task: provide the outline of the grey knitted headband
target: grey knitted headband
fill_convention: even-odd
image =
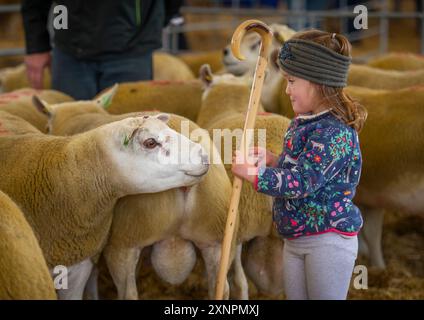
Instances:
[[[299,39],[293,39],[285,42],[280,51],[278,57],[280,67],[289,74],[295,76],[308,80],[312,82],[333,87],[346,87],[348,71],[351,60],[351,58],[338,53],[320,44],[311,41]]]

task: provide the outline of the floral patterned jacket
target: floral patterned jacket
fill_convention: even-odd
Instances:
[[[280,234],[286,238],[295,238],[300,236],[318,234],[328,232],[335,232],[350,236],[356,235],[362,226],[363,222],[360,211],[352,202],[360,178],[362,161],[358,137],[356,131],[345,124],[327,110],[316,115],[306,116],[298,116],[293,119],[284,137],[284,150],[278,159],[278,167],[259,167],[254,187],[259,192],[275,197],[273,205],[273,219]]]

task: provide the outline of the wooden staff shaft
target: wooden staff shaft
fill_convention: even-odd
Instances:
[[[235,224],[237,217],[239,203],[243,180],[235,176],[233,182],[233,186],[228,214],[222,247],[220,264],[216,287],[215,299],[219,301],[223,299],[225,285],[231,250],[231,246],[234,236]],[[267,58],[260,54],[258,60],[251,91],[243,133],[241,143],[240,150],[246,160],[248,148],[252,141],[254,135],[250,134],[246,135],[247,130],[253,130],[255,124],[256,116],[260,100],[261,92],[267,64]],[[264,48],[262,43],[260,51],[262,53]]]

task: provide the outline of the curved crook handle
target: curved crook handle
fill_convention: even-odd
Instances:
[[[266,24],[259,20],[247,20],[241,23],[236,29],[233,34],[231,42],[231,49],[233,54],[236,58],[240,60],[244,60],[245,58],[240,51],[241,44],[244,37],[247,32],[256,31],[261,37],[262,41],[262,45],[260,53],[261,56],[266,57],[268,54],[270,47],[272,43],[272,32],[270,28]]]

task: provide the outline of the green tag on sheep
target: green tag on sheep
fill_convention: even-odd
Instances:
[[[105,109],[109,107],[111,103],[111,95],[106,95],[102,97],[101,98],[101,102],[100,102],[103,107],[104,109],[105,107]]]
[[[125,136],[123,142],[123,144],[126,148],[128,146],[130,139],[128,136]]]

